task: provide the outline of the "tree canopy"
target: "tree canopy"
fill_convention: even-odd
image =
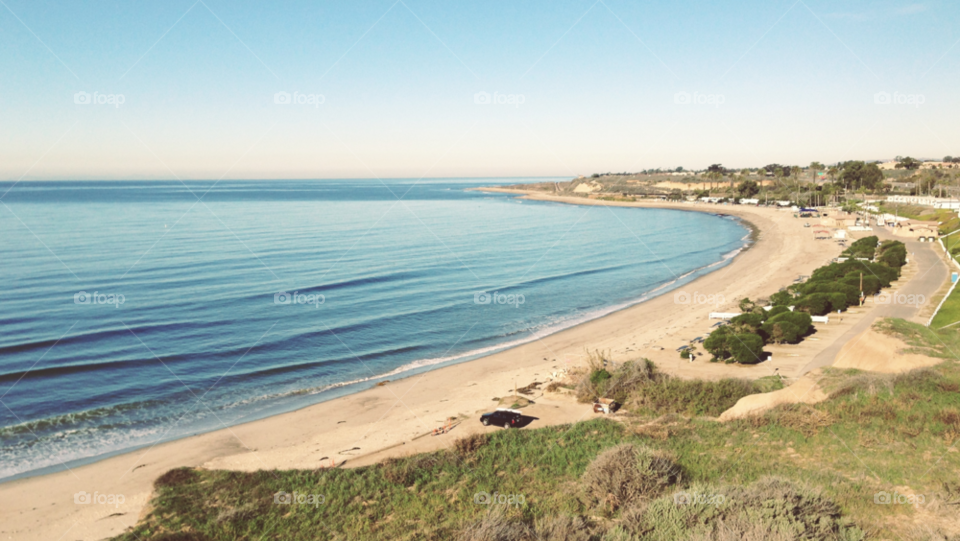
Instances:
[[[882,185],[883,177],[883,173],[875,163],[867,164],[862,161],[849,161],[842,164],[840,169],[839,180],[842,185],[848,189],[855,189],[864,188],[870,190],[874,190]]]
[[[906,169],[911,171],[916,170],[920,168],[923,163],[911,157],[898,157],[896,167],[898,169]]]

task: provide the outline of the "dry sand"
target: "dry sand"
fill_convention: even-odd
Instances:
[[[615,362],[648,356],[664,371],[685,377],[716,379],[724,377],[760,377],[779,371],[783,376],[794,377],[819,350],[843,334],[846,324],[817,327],[821,340],[803,344],[803,354],[776,349],[772,361],[749,367],[707,362],[702,356],[693,363],[680,359],[675,349],[712,328],[706,314],[712,311],[735,311],[739,298],[766,296],[826,263],[841,251],[834,241],[814,241],[812,230],[786,211],[752,207],[657,203],[616,203],[535,195],[531,198],[581,204],[665,208],[732,214],[750,221],[760,232],[755,245],[724,267],[682,287],[682,291],[722,296],[726,301],[718,306],[675,303],[675,291],[582,325],[488,357],[388,383],[362,392],[278,416],[119,455],[66,471],[0,484],[0,539],[95,540],[120,533],[135,523],[149,497],[153,480],[172,467],[189,466],[243,470],[322,467],[347,460],[346,467],[368,464],[382,457],[441,448],[471,431],[495,430],[481,427],[476,416],[496,405],[494,399],[512,393],[513,385],[547,381],[551,372],[583,362],[585,350],[609,350]],[[568,397],[551,393],[533,398],[538,403],[527,410],[537,418],[530,427],[573,422],[595,416],[587,405],[577,405]],[[74,504],[74,493],[124,494],[124,505]],[[448,435],[418,437],[443,424],[448,417],[467,418]]]
[[[820,375],[820,370],[816,370],[803,376],[792,384],[782,389],[768,393],[751,395],[743,397],[731,408],[720,415],[718,420],[724,422],[745,417],[756,415],[782,404],[802,403],[813,404],[824,400],[828,397],[817,385]]]
[[[940,363],[942,359],[930,357],[914,353],[903,353],[911,347],[898,338],[878,332],[871,327],[845,344],[838,354],[832,367],[839,368],[849,368],[882,373],[898,373],[905,372],[918,368],[933,366]]]

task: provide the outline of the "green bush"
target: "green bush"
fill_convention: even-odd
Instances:
[[[756,313],[744,313],[731,319],[730,324],[736,328],[743,330],[749,330],[749,332],[756,332],[762,324],[764,318],[762,314]]]
[[[790,305],[777,305],[766,312],[765,322],[776,316],[783,313],[792,313],[788,307]]]
[[[785,291],[780,291],[770,296],[770,303],[775,307],[777,307],[784,306],[782,307],[791,306],[794,304],[794,297],[789,291],[783,290]]]
[[[599,369],[593,371],[590,376],[590,382],[595,386],[600,387],[602,383],[611,378],[612,374],[605,369]]]
[[[905,245],[899,241],[884,241],[879,248],[879,252],[878,261],[890,267],[899,268],[906,264],[907,253]]]
[[[876,254],[879,237],[875,236],[870,236],[858,240],[851,244],[852,245],[843,252],[844,256],[852,258],[867,258],[872,260]]]
[[[762,330],[769,341],[779,344],[786,343],[796,343],[800,341],[802,334],[796,326],[787,321],[777,321],[772,323],[768,322],[764,324]]]
[[[705,416],[716,417],[736,404],[739,399],[745,396],[773,390],[769,381],[739,379],[729,378],[717,381],[697,380],[687,380],[674,377],[664,377],[654,383],[641,387],[631,398],[628,406],[631,410],[657,415],[676,414],[690,416]]]
[[[826,293],[827,297],[830,303],[830,311],[833,312],[846,310],[847,307],[851,304],[857,304],[857,299],[852,302],[848,302],[848,296],[844,293]]]
[[[724,539],[781,541],[807,539],[838,541],[856,541],[864,539],[864,533],[843,516],[839,506],[816,491],[801,487],[790,481],[778,478],[767,477],[747,486],[722,486],[694,485],[677,494],[688,499],[687,505],[677,505],[674,495],[662,497],[650,503],[639,518],[623,523],[624,528],[636,539],[647,533],[655,534],[642,539],[656,539],[660,541],[700,541]]]
[[[843,293],[846,297],[846,306],[857,304],[860,297],[859,288],[850,284],[843,282],[837,282],[809,281],[804,284],[800,288],[803,294],[822,293]]]
[[[806,312],[812,315],[823,315],[829,312],[831,308],[831,303],[827,293],[813,293],[802,297],[795,303],[795,309],[801,311]]]
[[[877,293],[882,289],[880,279],[871,275],[867,275],[862,277],[863,291],[864,295],[873,295]],[[841,283],[849,285],[855,288],[859,293],[860,289],[861,279],[859,275],[849,275],[841,279]],[[859,304],[859,296],[856,302],[851,304]]]
[[[812,319],[809,313],[786,311],[775,315],[768,319],[767,323],[788,322],[796,327],[801,336],[808,333],[812,325]]]
[[[736,362],[740,364],[758,364],[762,359],[764,340],[757,334],[744,333],[733,335],[734,339],[729,342],[729,346],[732,362]]]
[[[730,356],[729,342],[732,337],[732,332],[729,326],[721,326],[715,330],[707,337],[703,343],[704,349],[709,352],[713,356],[715,360],[723,360]]]
[[[681,470],[670,456],[661,451],[631,444],[621,444],[600,453],[587,467],[581,479],[585,499],[590,506],[612,511],[641,499],[650,499],[660,495],[668,486],[678,483],[682,477]]]

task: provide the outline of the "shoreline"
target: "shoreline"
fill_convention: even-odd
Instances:
[[[678,305],[662,294],[499,352],[415,374],[374,387],[270,417],[122,453],[68,470],[6,481],[0,484],[0,498],[4,527],[0,533],[35,538],[59,537],[72,522],[71,538],[97,539],[118,533],[135,522],[149,498],[153,479],[173,467],[186,466],[250,471],[279,468],[317,468],[349,461],[348,467],[371,463],[391,452],[419,452],[434,445],[450,445],[455,438],[480,429],[475,422],[476,412],[492,408],[491,399],[507,393],[514,385],[546,380],[552,372],[581,363],[586,350],[609,350],[614,362],[643,357],[651,358],[665,372],[684,377],[763,377],[772,369],[761,365],[744,367],[697,362],[693,373],[674,356],[671,341],[681,334],[695,336],[692,326],[706,327],[705,314],[724,306]],[[750,241],[726,264],[679,286],[720,293],[728,306],[773,282],[783,286],[784,272],[797,276],[796,266],[819,267],[830,244],[817,244],[813,241],[786,243],[786,226],[801,224],[780,210],[723,205],[724,214],[734,216],[751,229]],[[717,206],[665,203],[632,203],[549,196],[525,190],[490,188],[481,191],[514,193],[525,198],[569,204],[673,209],[718,214]],[[536,427],[590,418],[592,412],[562,396],[539,395],[530,411],[539,417]],[[74,505],[71,496],[78,491],[125,494],[125,503],[119,509]],[[443,423],[450,416],[467,419],[466,426],[442,437],[414,439]],[[789,252],[772,271],[758,274],[756,270],[780,251]],[[664,327],[651,328],[650,320]]]
[[[148,443],[122,449],[115,449],[96,456],[73,459],[64,463],[45,466],[0,479],[0,486],[9,483],[58,473],[94,464],[115,457],[134,453],[155,446],[174,442],[242,425],[266,420],[323,404],[363,392],[383,380],[394,382],[421,375],[427,372],[480,360],[589,323],[651,301],[679,287],[695,283],[699,279],[734,263],[735,259],[752,248],[759,234],[759,228],[752,222],[740,216],[713,212],[707,209],[684,208],[679,205],[664,209],[712,214],[720,218],[727,216],[733,218],[748,231],[740,240],[740,246],[722,255],[719,260],[694,269],[654,287],[638,297],[624,300],[614,304],[597,308],[583,316],[569,319],[541,331],[532,332],[529,336],[482,348],[480,352],[469,352],[441,359],[430,358],[413,361],[378,375],[328,385],[315,394],[355,387],[345,394],[337,395],[314,402],[225,425],[209,430],[201,430],[183,435],[161,440],[157,443]],[[533,196],[536,192],[495,187],[485,188],[466,188],[465,191],[510,193],[531,201],[552,202],[575,206],[582,204],[574,201],[541,200]]]

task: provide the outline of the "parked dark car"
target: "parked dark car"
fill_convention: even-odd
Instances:
[[[485,426],[493,425],[507,428],[512,427],[516,427],[521,423],[522,414],[517,410],[505,409],[498,409],[493,412],[481,415],[480,419],[481,423]]]

